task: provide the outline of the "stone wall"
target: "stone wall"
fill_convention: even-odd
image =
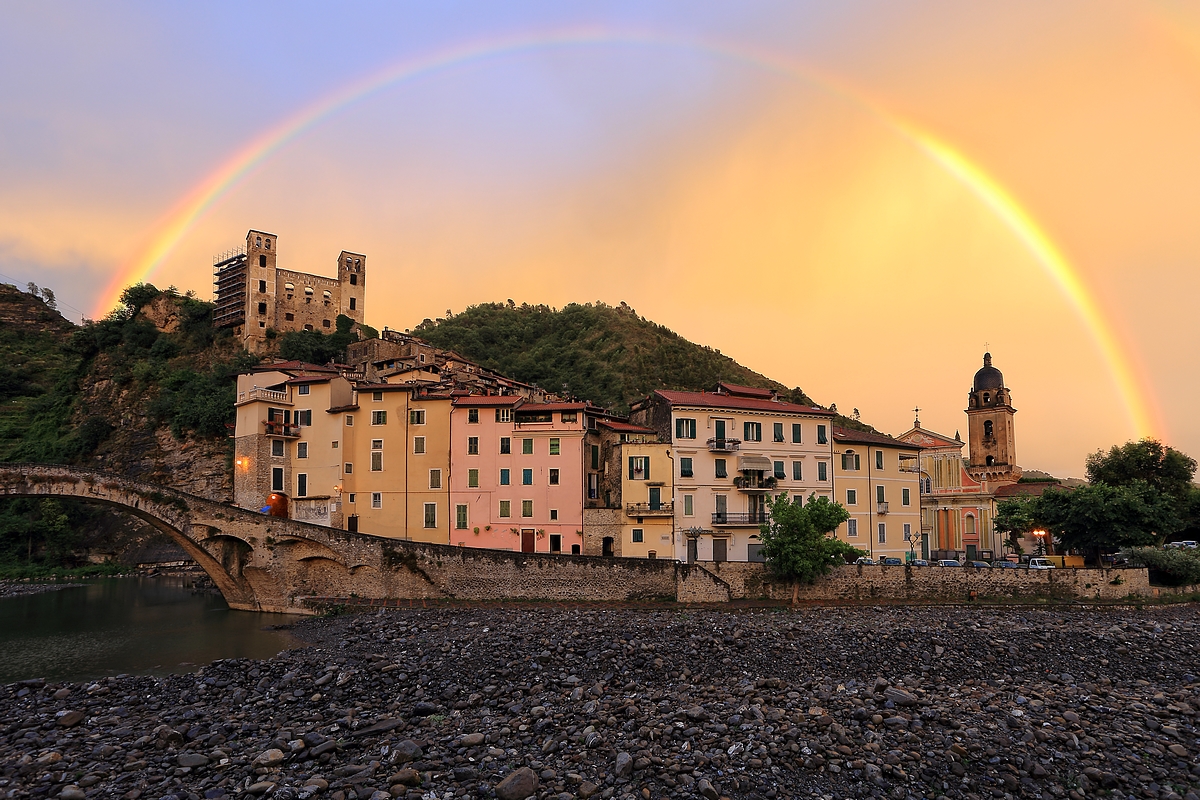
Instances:
[[[1147,597],[1153,596],[1146,569],[1056,569],[1050,570],[953,568],[865,565],[847,565],[835,569],[827,576],[813,585],[800,587],[799,599],[811,601],[884,601],[897,600],[930,602],[996,598],[1035,599],[1119,600],[1130,596]],[[732,599],[765,599],[786,600],[791,598],[791,585],[771,579],[763,564],[738,562],[706,563],[700,565],[729,586]]]

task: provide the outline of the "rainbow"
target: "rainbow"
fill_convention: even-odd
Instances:
[[[390,86],[448,69],[533,49],[585,45],[640,45],[700,51],[732,59],[795,79],[841,99],[866,112],[914,146],[967,189],[1013,233],[1070,303],[1108,366],[1130,422],[1138,436],[1151,436],[1163,428],[1135,377],[1131,359],[1119,343],[1096,300],[1075,268],[1020,203],[983,169],[933,135],[887,111],[880,104],[826,76],[782,58],[720,42],[677,39],[655,34],[612,30],[602,27],[584,27],[459,45],[439,52],[407,58],[360,78],[315,101],[253,137],[192,188],[160,220],[135,256],[115,273],[97,305],[93,316],[102,316],[118,305],[123,288],[146,280],[171,253],[206,211],[275,153],[309,129],[344,108]]]

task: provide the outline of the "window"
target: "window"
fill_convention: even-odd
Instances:
[[[265,293],[267,290],[267,282],[264,280],[259,280],[258,285],[259,286],[258,291]]]
[[[827,462],[822,461],[817,463],[818,471],[818,481],[824,481],[828,480],[828,466]]]
[[[599,457],[600,449],[598,445],[591,445],[590,449],[591,459],[591,469],[595,470],[599,470]]]
[[[511,439],[508,437],[500,437],[500,454],[511,454]]]
[[[499,503],[499,517],[504,518],[509,518],[511,515],[511,501],[507,500],[501,500]]]
[[[375,450],[370,453],[370,471],[383,471],[382,457],[383,455],[382,451]]]
[[[323,328],[330,328],[331,326],[331,321],[327,319],[323,319],[322,324]]]
[[[841,455],[841,466],[844,471],[857,471],[861,469],[861,464],[860,455],[849,449]]]
[[[432,490],[441,489],[441,469],[429,469],[429,488]]]
[[[882,485],[878,485],[876,488],[876,501],[879,503],[885,503],[885,487]]]
[[[413,454],[424,454],[426,451],[426,437],[422,436],[413,437]]]
[[[382,492],[374,492],[371,496],[371,507],[374,509],[380,509],[382,506]]]
[[[694,496],[690,494],[685,494],[683,497],[684,516],[694,516]]]
[[[345,425],[348,427],[352,427],[354,424],[354,415],[350,414],[345,414]]]
[[[372,396],[372,402],[383,402],[383,391],[373,391]]]
[[[467,444],[467,453],[470,455],[479,455],[479,437],[468,437]]]
[[[512,411],[508,408],[499,408],[495,410],[495,422],[505,422],[503,423],[511,422],[512,416]]]
[[[294,313],[290,312],[285,312],[285,321],[294,321],[295,317]]]
[[[907,523],[904,523],[903,528],[903,537],[905,541],[909,541],[912,539],[911,528],[911,524]]]
[[[284,469],[281,467],[274,467],[272,470],[272,491],[279,492],[284,491]]]
[[[589,473],[587,477],[587,487],[588,485],[587,495],[588,499],[594,500],[599,498],[599,487],[598,483],[599,475],[595,473]]]
[[[561,455],[561,449],[560,438],[550,438],[549,443],[549,455]]]
[[[784,423],[780,422],[773,423],[773,438],[774,442],[781,443],[785,441],[784,434]]]
[[[746,441],[762,441],[762,436],[761,423],[755,422],[744,422],[743,429],[743,439]]]
[[[803,462],[799,461],[792,461],[792,478],[796,481],[803,481]]]
[[[986,420],[984,423],[984,437],[989,439],[993,437],[993,422],[990,420]],[[264,303],[259,305],[265,305]]]
[[[715,477],[720,478],[727,478],[727,464],[726,459],[715,459]]]
[[[308,442],[298,442],[296,445],[296,459],[308,459]]]
[[[259,302],[257,305],[257,310],[259,315],[265,315],[267,312],[267,304],[264,302]]]
[[[550,552],[555,553],[561,553],[562,549],[562,538],[561,534],[550,534],[549,538],[550,542],[549,544]]]
[[[257,247],[261,247],[262,245],[262,240],[261,236],[256,236],[255,241],[255,246]]]
[[[468,469],[468,488],[479,488],[479,469]]]
[[[877,532],[878,530],[878,543],[882,544],[886,544],[886,523],[878,523]]]
[[[424,528],[437,528],[437,503],[424,503]]]
[[[353,464],[350,462],[344,462],[344,474],[353,474]]]
[[[386,425],[387,421],[387,411],[382,410],[371,411],[371,424],[376,426],[381,425]]]
[[[549,471],[549,485],[559,485],[559,469],[555,468],[551,468]]]
[[[902,489],[902,505],[906,506],[910,506],[910,489],[906,487]]]
[[[314,289],[311,287],[305,287],[304,293],[307,298],[311,298],[314,294]]]
[[[578,418],[577,416],[577,412],[571,411],[573,412],[561,412],[561,421],[565,424],[576,423]]]
[[[847,520],[847,533],[848,537],[855,538],[858,536],[858,521],[854,519]]]
[[[533,500],[522,500],[522,517],[527,518],[531,518],[533,515]]]
[[[785,461],[773,461],[773,469],[774,477],[781,480],[786,478],[785,465]]]
[[[884,453],[878,449],[875,453],[875,468],[879,470],[884,470]]]
[[[693,477],[693,467],[692,458],[688,457],[680,457],[680,477],[684,477],[689,478]]]
[[[328,302],[332,298],[330,290],[323,290],[323,300]]]
[[[456,529],[461,530],[467,529],[468,525],[468,506],[464,504],[458,504],[456,507]]]
[[[296,475],[297,480],[296,484],[297,486],[296,497],[307,497],[307,474],[300,473]]]
[[[426,411],[421,409],[410,410],[410,424],[417,425],[424,425],[426,421]]]
[[[284,441],[280,439],[271,439],[271,455],[274,457],[283,457],[285,453],[284,450]]]
[[[696,439],[696,420],[689,418],[681,418],[676,420],[676,438],[681,439]]]
[[[550,521],[558,521],[558,509],[551,509],[549,513],[550,517]]]
[[[297,393],[300,395],[309,395],[311,386],[307,385],[298,385],[297,388]]]
[[[637,543],[642,543],[644,540],[644,533],[643,529],[639,528],[633,528],[632,531],[632,542]]]
[[[356,503],[356,493],[349,493],[347,502],[352,504]]]
[[[298,426],[312,426],[312,410],[300,410],[295,412],[295,424]]]
[[[534,441],[530,438],[522,439],[522,455],[532,455],[534,452]]]
[[[350,285],[357,285],[357,274],[350,274],[349,281]]]
[[[295,288],[294,283],[290,282],[286,282],[284,286],[285,286],[285,290],[289,293],[294,292]]]
[[[468,420],[467,420],[469,424],[479,424],[479,409],[473,408],[468,410]]]
[[[510,485],[510,470],[506,468],[501,468],[499,475],[499,485]]]
[[[828,444],[827,431],[827,426],[822,424],[817,426],[817,444]]]
[[[533,469],[527,468],[522,470],[522,485],[533,485]]]
[[[650,480],[650,460],[648,456],[631,456],[629,459],[629,480]]]
[[[802,443],[802,426],[798,423],[792,423],[792,443]]]
[[[352,297],[349,300],[349,310],[356,310],[356,298]]]

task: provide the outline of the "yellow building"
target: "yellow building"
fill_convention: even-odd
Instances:
[[[920,446],[879,434],[833,427],[833,446],[834,498],[850,512],[850,519],[837,528],[837,536],[874,558],[893,557],[904,559],[920,558],[921,506],[919,471]]]
[[[652,429],[616,420],[601,418],[589,433],[585,443],[587,486],[584,513],[584,554],[650,558],[675,558],[674,516],[677,512],[673,489],[675,466],[670,443],[659,443],[657,433]]]

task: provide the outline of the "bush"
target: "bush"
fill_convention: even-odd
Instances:
[[[1200,550],[1170,549],[1161,549],[1150,547],[1140,547],[1128,550],[1125,554],[1130,563],[1148,568],[1151,582],[1162,585],[1175,586],[1187,585],[1200,583]]]

